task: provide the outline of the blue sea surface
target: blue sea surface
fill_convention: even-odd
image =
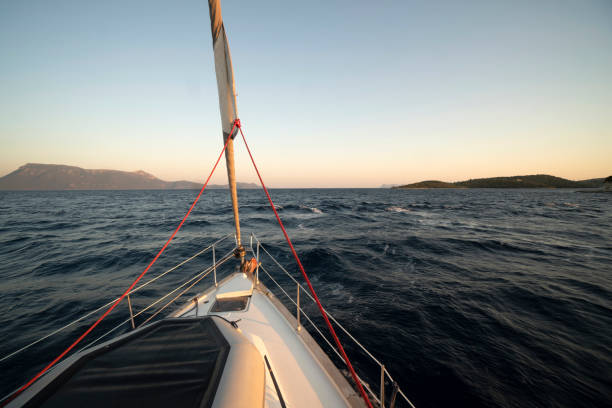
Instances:
[[[280,189],[270,192],[324,306],[386,366],[416,407],[612,407],[612,196],[608,194],[581,194],[571,190],[494,190]],[[161,248],[195,198],[196,191],[67,191],[59,192],[0,192],[0,358],[119,296]],[[225,190],[207,190],[178,235],[142,282],[163,272],[233,230],[229,193]],[[23,352],[0,363],[0,395],[4,395],[25,382],[68,345],[94,321],[98,314]],[[248,245],[250,232],[255,233],[284,266],[298,278],[297,268],[261,190],[240,190],[242,237]],[[136,312],[211,264],[210,251],[131,297]],[[349,354],[363,378],[378,390],[380,370],[343,336]],[[122,303],[84,342],[94,339],[129,316],[127,306]],[[213,283],[210,276],[167,309],[168,313]],[[226,239],[216,250],[217,258],[232,248],[233,238]],[[262,260],[266,269],[279,272],[270,260]],[[306,313],[314,317],[316,309],[304,301]],[[262,275],[263,282],[272,289],[275,285]],[[219,273],[229,273],[235,266],[229,266]],[[129,330],[127,323],[117,333]],[[278,274],[281,283],[290,281]]]

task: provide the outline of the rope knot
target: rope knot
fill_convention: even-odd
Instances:
[[[240,119],[236,118],[238,119],[235,119],[234,123],[233,123],[236,128],[241,128],[241,124]]]

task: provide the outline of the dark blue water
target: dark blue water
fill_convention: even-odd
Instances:
[[[273,190],[272,194],[306,268],[326,307],[387,366],[417,407],[469,406],[474,407],[567,407],[612,406],[612,196],[600,194],[581,194],[568,190],[425,190],[409,191],[375,190]],[[0,358],[120,294],[143,269],[170,234],[196,195],[193,191],[98,191],[90,192],[0,192]],[[232,230],[228,191],[207,191],[180,233],[150,273],[153,277]],[[86,328],[90,320],[0,364],[2,396],[25,381]],[[255,232],[292,272],[295,268],[261,190],[240,192],[243,235]],[[134,297],[136,311],[211,263],[210,253],[174,272]],[[377,368],[347,346],[363,376],[374,385],[379,381]],[[127,306],[121,304],[91,337],[127,317]],[[195,290],[199,291],[212,283],[207,277]]]

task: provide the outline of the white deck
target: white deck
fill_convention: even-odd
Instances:
[[[263,356],[267,356],[287,407],[343,407],[360,405],[356,394],[336,369],[304,330],[298,332],[286,309],[262,286],[252,289],[252,282],[243,274],[234,274],[219,284],[218,288],[212,288],[197,297],[197,308],[193,302],[177,312],[174,316],[202,316],[208,313],[216,298],[240,295],[245,295],[252,292],[251,298],[245,311],[235,312],[209,313],[221,316],[231,321],[240,320],[238,324],[240,332],[254,344]],[[272,379],[266,369],[266,386],[265,407],[281,407]]]

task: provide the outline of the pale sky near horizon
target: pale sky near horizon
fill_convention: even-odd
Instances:
[[[612,175],[612,1],[352,1],[225,1],[221,2],[232,55],[238,94],[238,109],[246,135],[265,180],[272,187],[371,187],[433,179],[456,181],[472,178],[545,173],[576,180]],[[137,1],[40,0],[36,1],[0,1],[0,177],[29,162],[60,164],[131,171],[142,169],[166,180],[204,181],[222,146],[207,0]],[[236,145],[238,181],[257,181],[242,143]],[[225,183],[224,161],[212,182]]]

